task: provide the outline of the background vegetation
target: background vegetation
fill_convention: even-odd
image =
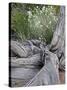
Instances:
[[[31,4],[24,4],[16,3],[12,3],[11,6],[11,26],[12,36],[14,32],[18,38],[19,37],[22,41],[28,39],[37,39],[43,41],[44,41],[48,44],[50,43],[53,35],[54,29],[55,31],[56,23],[57,23],[60,10],[60,6],[45,5]]]

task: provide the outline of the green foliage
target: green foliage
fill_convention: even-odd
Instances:
[[[50,43],[51,40],[53,35],[54,29],[58,19],[58,16],[60,7],[58,6],[41,5],[27,4],[19,4],[13,3],[15,4],[11,4],[12,9],[11,12],[11,29],[15,31],[17,33],[18,37],[19,37],[23,40],[28,39],[40,39],[42,41],[46,41],[46,43]]]
[[[15,31],[16,31],[17,35],[22,39],[24,40],[24,39],[28,37],[28,15],[24,13],[22,13],[19,9],[15,9],[15,7],[12,11],[11,20],[11,29]]]

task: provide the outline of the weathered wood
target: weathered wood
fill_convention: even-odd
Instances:
[[[22,68],[13,68],[11,69],[11,73],[12,85],[15,83],[16,83],[17,83],[17,86],[24,85],[28,82],[38,73],[40,69],[34,68],[35,69],[29,68],[24,68],[20,67]],[[16,82],[19,81],[20,81],[21,79],[22,83],[20,82]],[[13,86],[15,87],[16,85],[16,84]]]
[[[53,35],[53,40],[52,38],[51,46],[52,50],[55,50],[63,46],[64,42],[64,31],[65,27],[64,29],[65,25],[64,26],[65,22],[65,7],[63,5],[60,9],[60,16],[57,24],[56,29]]]
[[[40,54],[37,54],[33,55],[31,57],[25,58],[13,58],[15,57],[11,58],[11,67],[21,67],[25,65],[26,66],[31,66],[35,65],[36,66],[40,66],[41,65],[42,67],[42,63],[41,59]]]
[[[12,82],[12,86],[23,86],[29,81],[38,73],[42,66],[42,64],[40,63],[42,63],[40,59],[40,54],[36,54],[31,57],[25,58],[18,58],[12,57],[11,60],[11,74]],[[21,79],[21,80],[20,81],[20,79]]]
[[[59,67],[61,69],[61,68],[65,67],[65,63],[63,63],[63,65],[61,64],[62,61],[61,60],[63,59],[63,62],[66,62],[64,61],[65,59],[64,58],[65,58],[65,7],[63,6],[60,7],[60,14],[56,29],[53,35],[53,38],[51,42],[51,51],[56,54],[58,57],[60,62],[60,67]],[[63,58],[61,59],[61,58]],[[64,70],[64,69],[63,69]]]
[[[42,41],[36,40],[31,40],[32,43],[36,46],[40,46],[41,42]]]
[[[13,81],[13,84],[17,82],[17,80],[22,79],[23,83],[24,81],[23,85],[25,86],[40,85],[54,84],[58,84],[59,82],[58,67],[59,66],[58,63],[58,59],[56,55],[57,54],[52,53],[49,51],[47,45],[45,48],[44,46],[40,44],[40,48],[43,52],[45,54],[45,58],[44,56],[43,61],[40,53],[38,54],[33,55],[26,58],[17,58],[11,57],[11,77]],[[18,84],[19,86],[21,85],[19,84]],[[33,79],[33,84],[32,82]]]
[[[31,49],[28,47],[26,47],[16,41],[11,40],[11,50],[17,55],[21,57],[28,57],[31,53],[32,55]]]
[[[65,59],[62,55],[62,59],[61,57],[59,64],[59,68],[61,71],[65,71]]]
[[[34,86],[47,85],[59,84],[59,79],[58,66],[57,68],[58,64],[58,62],[57,64],[58,59],[56,55],[50,52],[49,53],[48,55],[50,59],[48,59],[46,63],[41,70],[37,73],[35,77],[32,77],[34,78],[30,80],[25,86]],[[53,57],[52,58],[52,56],[53,56]]]

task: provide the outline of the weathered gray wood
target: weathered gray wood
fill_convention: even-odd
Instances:
[[[31,41],[35,46],[39,46],[41,43],[41,41],[37,40],[31,40]]]
[[[53,38],[51,43],[51,51],[56,54],[58,57],[60,62],[60,64],[62,66],[61,62],[62,62],[61,60],[63,59],[63,62],[66,62],[64,61],[65,59],[63,59],[63,58],[65,58],[65,7],[63,6],[60,7],[60,16],[58,21],[56,29],[53,35]],[[66,66],[63,64],[64,67]],[[61,67],[59,67],[61,69]],[[62,58],[62,59],[61,58]]]
[[[16,41],[11,40],[11,50],[17,55],[21,57],[28,57],[31,53],[32,55],[31,49],[28,47],[26,47]]]
[[[60,9],[60,16],[57,24],[56,29],[53,35],[53,40],[52,38],[51,46],[52,50],[54,50],[60,48],[64,43],[64,30],[65,24],[64,26],[65,22],[65,7],[63,5]]]
[[[38,73],[41,68],[40,65],[41,65],[40,54],[36,54],[31,57],[25,58],[20,58],[12,57],[11,60],[11,74],[12,82],[12,86],[23,86],[34,77],[37,73],[37,71]],[[39,65],[39,66],[38,67],[38,65]],[[20,79],[21,79],[21,80],[20,81]]]
[[[44,46],[40,44],[40,48],[43,52],[45,55],[44,59],[43,57],[44,60],[42,61],[41,55],[40,53],[38,54],[33,55],[26,58],[21,58],[11,57],[11,77],[13,82],[12,85],[16,86],[15,82],[16,83],[17,83],[17,86],[22,86],[20,85],[27,86],[42,85],[53,84],[57,84],[59,83],[58,66],[59,66],[58,59],[56,55],[57,54],[52,53],[49,51],[47,45],[45,48]],[[19,80],[22,79],[22,84],[18,83],[17,82],[17,80],[21,81]],[[44,63],[44,67],[43,65]]]
[[[37,54],[33,55],[31,57],[25,58],[16,58],[12,57],[11,60],[11,65],[12,67],[16,67],[29,66],[33,66],[33,65],[37,66],[42,65],[42,63],[41,59],[40,54]]]
[[[13,57],[11,60],[11,74],[12,82],[12,86],[23,86],[34,77],[37,73],[37,71],[38,73],[41,68],[40,66],[41,64],[40,58],[40,54],[36,54],[36,55],[31,56],[33,57],[25,58],[18,58],[18,59]],[[39,65],[39,66],[38,67],[38,65]],[[20,81],[20,79],[21,79],[21,80]]]
[[[26,40],[26,44],[27,42],[26,46],[29,46],[31,49],[33,54],[35,54],[40,53],[41,49],[37,46],[39,46],[41,42],[38,40]]]
[[[28,82],[38,73],[40,69],[34,68],[35,69],[31,68],[24,68],[20,67],[22,68],[12,68],[11,72],[12,84],[13,86],[14,83],[17,83],[18,86],[22,85],[21,86],[26,84]],[[22,80],[21,81],[23,82],[16,82],[18,81]],[[14,87],[16,86],[15,84]]]
[[[41,68],[28,68],[18,67],[16,68],[11,68],[12,72],[11,73],[11,78],[22,79],[24,80],[33,78],[40,69]]]
[[[61,58],[59,63],[59,67],[61,71],[65,71],[65,59],[63,55],[62,58]]]
[[[12,78],[11,81],[11,87],[20,87],[25,85],[29,80],[30,79],[24,80],[25,79],[20,79]]]
[[[58,59],[56,55],[50,52],[49,53],[48,55],[50,59],[48,59],[46,63],[41,70],[37,73],[35,77],[28,82],[25,86],[35,86],[46,85],[50,85],[53,84],[51,85],[55,84],[59,84],[59,79],[58,66],[57,68],[58,64]],[[53,57],[52,58],[52,56],[53,56]]]

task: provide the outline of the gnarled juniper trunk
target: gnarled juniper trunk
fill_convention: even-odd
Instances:
[[[40,43],[38,47],[38,44],[34,45],[30,39],[29,43],[27,40],[26,43],[22,44],[20,44],[20,43],[16,41],[12,41],[11,44],[11,51],[15,53],[15,54],[12,58],[11,56],[11,74],[12,82],[12,86],[30,86],[39,85],[43,85],[58,84],[59,82],[59,77],[58,68],[59,62],[57,61],[59,61],[56,55],[56,54],[53,53],[49,51],[49,50],[46,44],[45,44],[41,42]],[[17,58],[15,55],[18,55]],[[18,43],[21,45],[16,44]],[[37,39],[36,42],[37,44]],[[20,50],[18,49],[21,48]],[[36,50],[35,48],[36,46]],[[21,78],[21,82],[20,80]],[[30,55],[27,55],[28,54]]]
[[[12,84],[10,85],[15,86],[31,86],[48,85],[59,84],[60,82],[59,78],[59,74],[58,69],[60,68],[61,70],[65,70],[65,65],[64,56],[65,58],[64,47],[65,47],[64,44],[65,40],[64,33],[65,15],[64,16],[65,11],[64,13],[65,9],[63,5],[60,9],[60,17],[59,17],[55,32],[54,32],[52,40],[50,45],[50,49],[49,49],[47,44],[42,42],[38,40],[28,40],[24,42],[21,43],[17,41],[11,40],[11,53],[12,51],[11,56],[11,76]]]

